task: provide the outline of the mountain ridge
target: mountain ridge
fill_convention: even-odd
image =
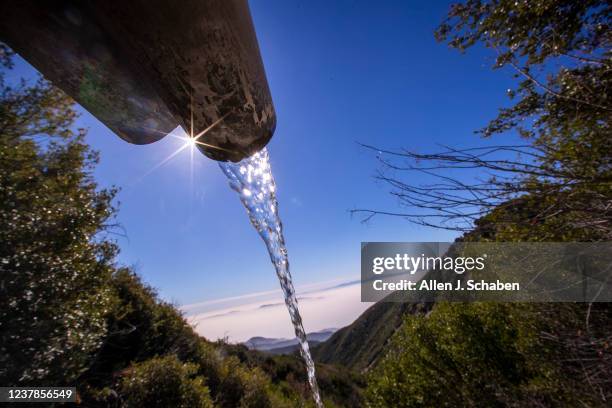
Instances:
[[[425,313],[432,307],[426,303],[407,303],[385,302],[381,301],[376,303],[369,308],[351,324],[337,331],[326,341],[316,346],[312,350],[315,361],[328,364],[340,364],[346,367],[360,371],[367,370],[377,359],[382,353],[384,346],[402,323],[404,315],[408,313]]]
[[[255,336],[242,343],[244,345],[251,350],[256,350],[276,354],[290,354],[298,349],[298,342],[297,338],[290,339],[284,338],[269,338],[261,336]],[[311,346],[320,344],[330,338],[338,329],[334,328],[328,328],[314,332],[307,333],[307,337],[308,341]]]

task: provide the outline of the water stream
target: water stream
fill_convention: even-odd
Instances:
[[[275,184],[270,165],[267,149],[265,148],[256,154],[237,163],[227,162],[220,162],[219,165],[229,181],[231,188],[239,194],[241,201],[246,209],[252,224],[264,241],[266,245],[277,274],[300,347],[300,353],[306,365],[309,384],[317,407],[323,408],[316,378],[314,362],[312,358],[301,318],[289,268],[288,256],[282,229],[282,225],[278,212],[278,205],[275,192]]]

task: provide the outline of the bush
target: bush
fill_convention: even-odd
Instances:
[[[195,375],[198,367],[194,364],[181,362],[176,356],[171,355],[163,357],[157,357],[131,366],[121,380],[119,389],[119,393],[125,407],[132,407],[139,408],[144,407],[153,408],[157,407],[164,408],[170,407],[183,408],[212,408],[213,404],[203,378]]]
[[[519,309],[505,304],[437,304],[429,316],[409,316],[394,337],[385,358],[369,376],[367,398],[372,407],[404,406],[409,407],[455,407],[459,403],[463,406],[507,406],[512,402],[516,403],[525,397],[528,388],[538,384],[548,386],[546,361],[536,365],[527,364],[527,357],[532,355],[534,344],[529,335],[531,322],[528,316],[521,315]]]
[[[438,303],[428,316],[409,316],[393,338],[384,358],[369,375],[366,397],[371,407],[428,407],[485,406],[489,407],[528,406],[604,406],[609,393],[610,352],[605,339],[609,337],[611,308],[605,305],[593,307],[590,332],[582,331],[587,305],[569,304]]]

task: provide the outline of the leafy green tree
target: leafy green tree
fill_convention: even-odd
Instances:
[[[516,87],[507,91],[514,103],[509,107],[500,109],[498,116],[477,133],[486,138],[510,132],[518,133],[525,143],[461,149],[449,147],[437,152],[423,154],[409,151],[385,152],[380,157],[384,169],[396,171],[396,176],[381,172],[379,178],[391,187],[391,192],[409,211],[392,213],[420,224],[469,232],[476,221],[496,210],[490,221],[511,240],[535,239],[540,240],[610,240],[612,236],[612,141],[610,125],[612,106],[610,99],[612,83],[612,36],[610,28],[611,4],[603,0],[544,0],[538,1],[516,0],[469,0],[451,7],[448,17],[436,32],[436,38],[463,52],[478,44],[489,49],[496,55],[493,69],[510,69],[517,81]],[[493,176],[483,182],[469,183],[460,173],[479,169]],[[415,172],[438,178],[434,184],[414,184],[415,176],[404,180],[402,173]],[[369,216],[388,212],[366,210]]]
[[[611,32],[609,22],[612,9],[609,2],[552,0],[532,1],[497,0],[493,1],[468,0],[452,6],[446,20],[437,30],[436,37],[462,52],[478,44],[490,49],[496,54],[494,69],[507,68],[513,72],[518,84],[507,92],[514,102],[510,107],[500,109],[498,116],[477,133],[486,138],[512,132],[520,134],[524,144],[458,149],[450,147],[429,154],[388,151],[379,156],[385,170],[393,170],[398,176],[382,171],[379,178],[391,186],[393,195],[412,211],[391,213],[367,210],[367,217],[382,213],[405,217],[421,225],[465,231],[462,241],[606,241],[612,238],[612,153],[610,87],[612,83]],[[382,360],[369,377],[366,399],[373,407],[504,406],[608,406],[612,396],[611,332],[612,308],[607,304],[436,304],[428,315],[407,317]],[[438,178],[433,185],[416,185],[401,176],[406,172],[416,172]],[[465,169],[479,169],[493,176],[481,182],[469,183],[459,173]]]
[[[0,52],[3,68],[0,74],[0,382],[4,385],[45,385],[70,384],[88,367],[90,355],[99,348],[106,332],[105,314],[112,306],[112,297],[108,286],[116,249],[114,244],[100,235],[112,219],[114,209],[111,202],[115,193],[114,189],[99,189],[90,174],[99,157],[84,144],[85,130],[74,130],[75,111],[72,100],[42,79],[30,84],[6,79],[6,70],[11,68],[11,51],[2,45]]]

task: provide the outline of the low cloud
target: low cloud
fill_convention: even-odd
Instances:
[[[254,336],[281,338],[293,338],[294,334],[292,325],[282,297],[278,290],[275,294],[264,299],[224,309],[211,310],[201,313],[193,312],[194,307],[183,309],[187,314],[187,319],[195,328],[198,333],[211,340],[226,338],[231,342],[243,342]],[[336,282],[314,290],[306,291],[307,295],[297,297],[305,328],[307,332],[318,331],[330,327],[343,327],[353,322],[372,303],[361,303],[360,298],[360,288],[359,281],[352,281]],[[241,297],[232,297],[233,301],[237,299],[254,298],[255,296],[246,295]],[[225,301],[221,299],[214,304],[222,305]]]

